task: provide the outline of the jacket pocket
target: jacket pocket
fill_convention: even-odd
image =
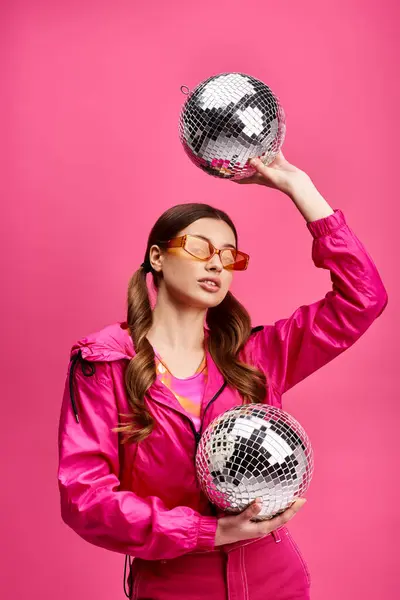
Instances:
[[[308,582],[309,585],[311,585],[311,578],[310,571],[306,562],[297,544],[291,535],[288,529],[286,529],[285,533],[286,533],[288,540],[290,543],[293,549],[298,556],[299,559],[303,567],[304,573]]]

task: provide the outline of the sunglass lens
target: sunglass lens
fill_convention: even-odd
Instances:
[[[210,249],[208,244],[206,241],[199,238],[191,237],[188,236],[186,239],[185,249],[191,254],[199,258],[205,259],[210,256]]]

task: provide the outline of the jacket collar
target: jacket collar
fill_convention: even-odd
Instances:
[[[71,351],[71,359],[80,351],[82,358],[91,362],[110,362],[123,359],[129,360],[136,355],[132,339],[127,332],[128,326],[125,321],[119,321],[98,331],[82,338],[73,345]],[[206,387],[204,395],[205,399],[212,397],[224,383],[224,379],[211,356],[206,345],[206,358],[208,375]],[[208,330],[205,328],[205,335],[208,336]]]

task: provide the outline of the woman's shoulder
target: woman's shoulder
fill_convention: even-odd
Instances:
[[[130,359],[134,354],[132,341],[128,333],[126,322],[118,321],[117,322],[107,325],[100,329],[84,336],[76,341],[71,348],[71,356],[80,351],[83,358],[90,361],[110,361],[119,360],[125,358]]]
[[[256,350],[257,342],[259,335],[263,335],[263,333],[266,327],[265,325],[258,325],[252,327],[249,335],[240,353],[242,359],[246,362],[254,365],[257,363]]]

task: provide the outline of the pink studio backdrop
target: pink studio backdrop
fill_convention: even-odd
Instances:
[[[18,599],[99,600],[122,598],[123,556],[86,544],[61,522],[56,476],[58,418],[70,346],[77,338],[125,317],[125,296],[129,277],[142,261],[148,231],[161,212],[176,202],[205,201],[227,210],[239,227],[240,246],[252,256],[249,271],[235,277],[234,291],[251,312],[255,326],[287,316],[299,305],[320,299],[330,288],[329,273],[315,268],[311,259],[311,238],[303,218],[287,197],[266,187],[240,186],[210,177],[194,167],[183,152],[177,134],[178,115],[184,99],[179,86],[193,87],[212,74],[238,70],[262,79],[279,95],[287,115],[286,158],[308,172],[330,205],[341,210],[376,262],[389,294],[388,308],[356,345],[285,395],[283,406],[305,426],[315,449],[316,468],[306,507],[289,525],[311,569],[314,600],[398,599],[398,444],[397,346],[399,287],[395,271],[398,231],[398,124],[399,88],[396,76],[398,49],[394,32],[400,13],[397,2],[356,0],[255,2],[130,2],[9,0],[1,3],[0,27],[1,61],[2,195],[2,392],[1,597]]]

